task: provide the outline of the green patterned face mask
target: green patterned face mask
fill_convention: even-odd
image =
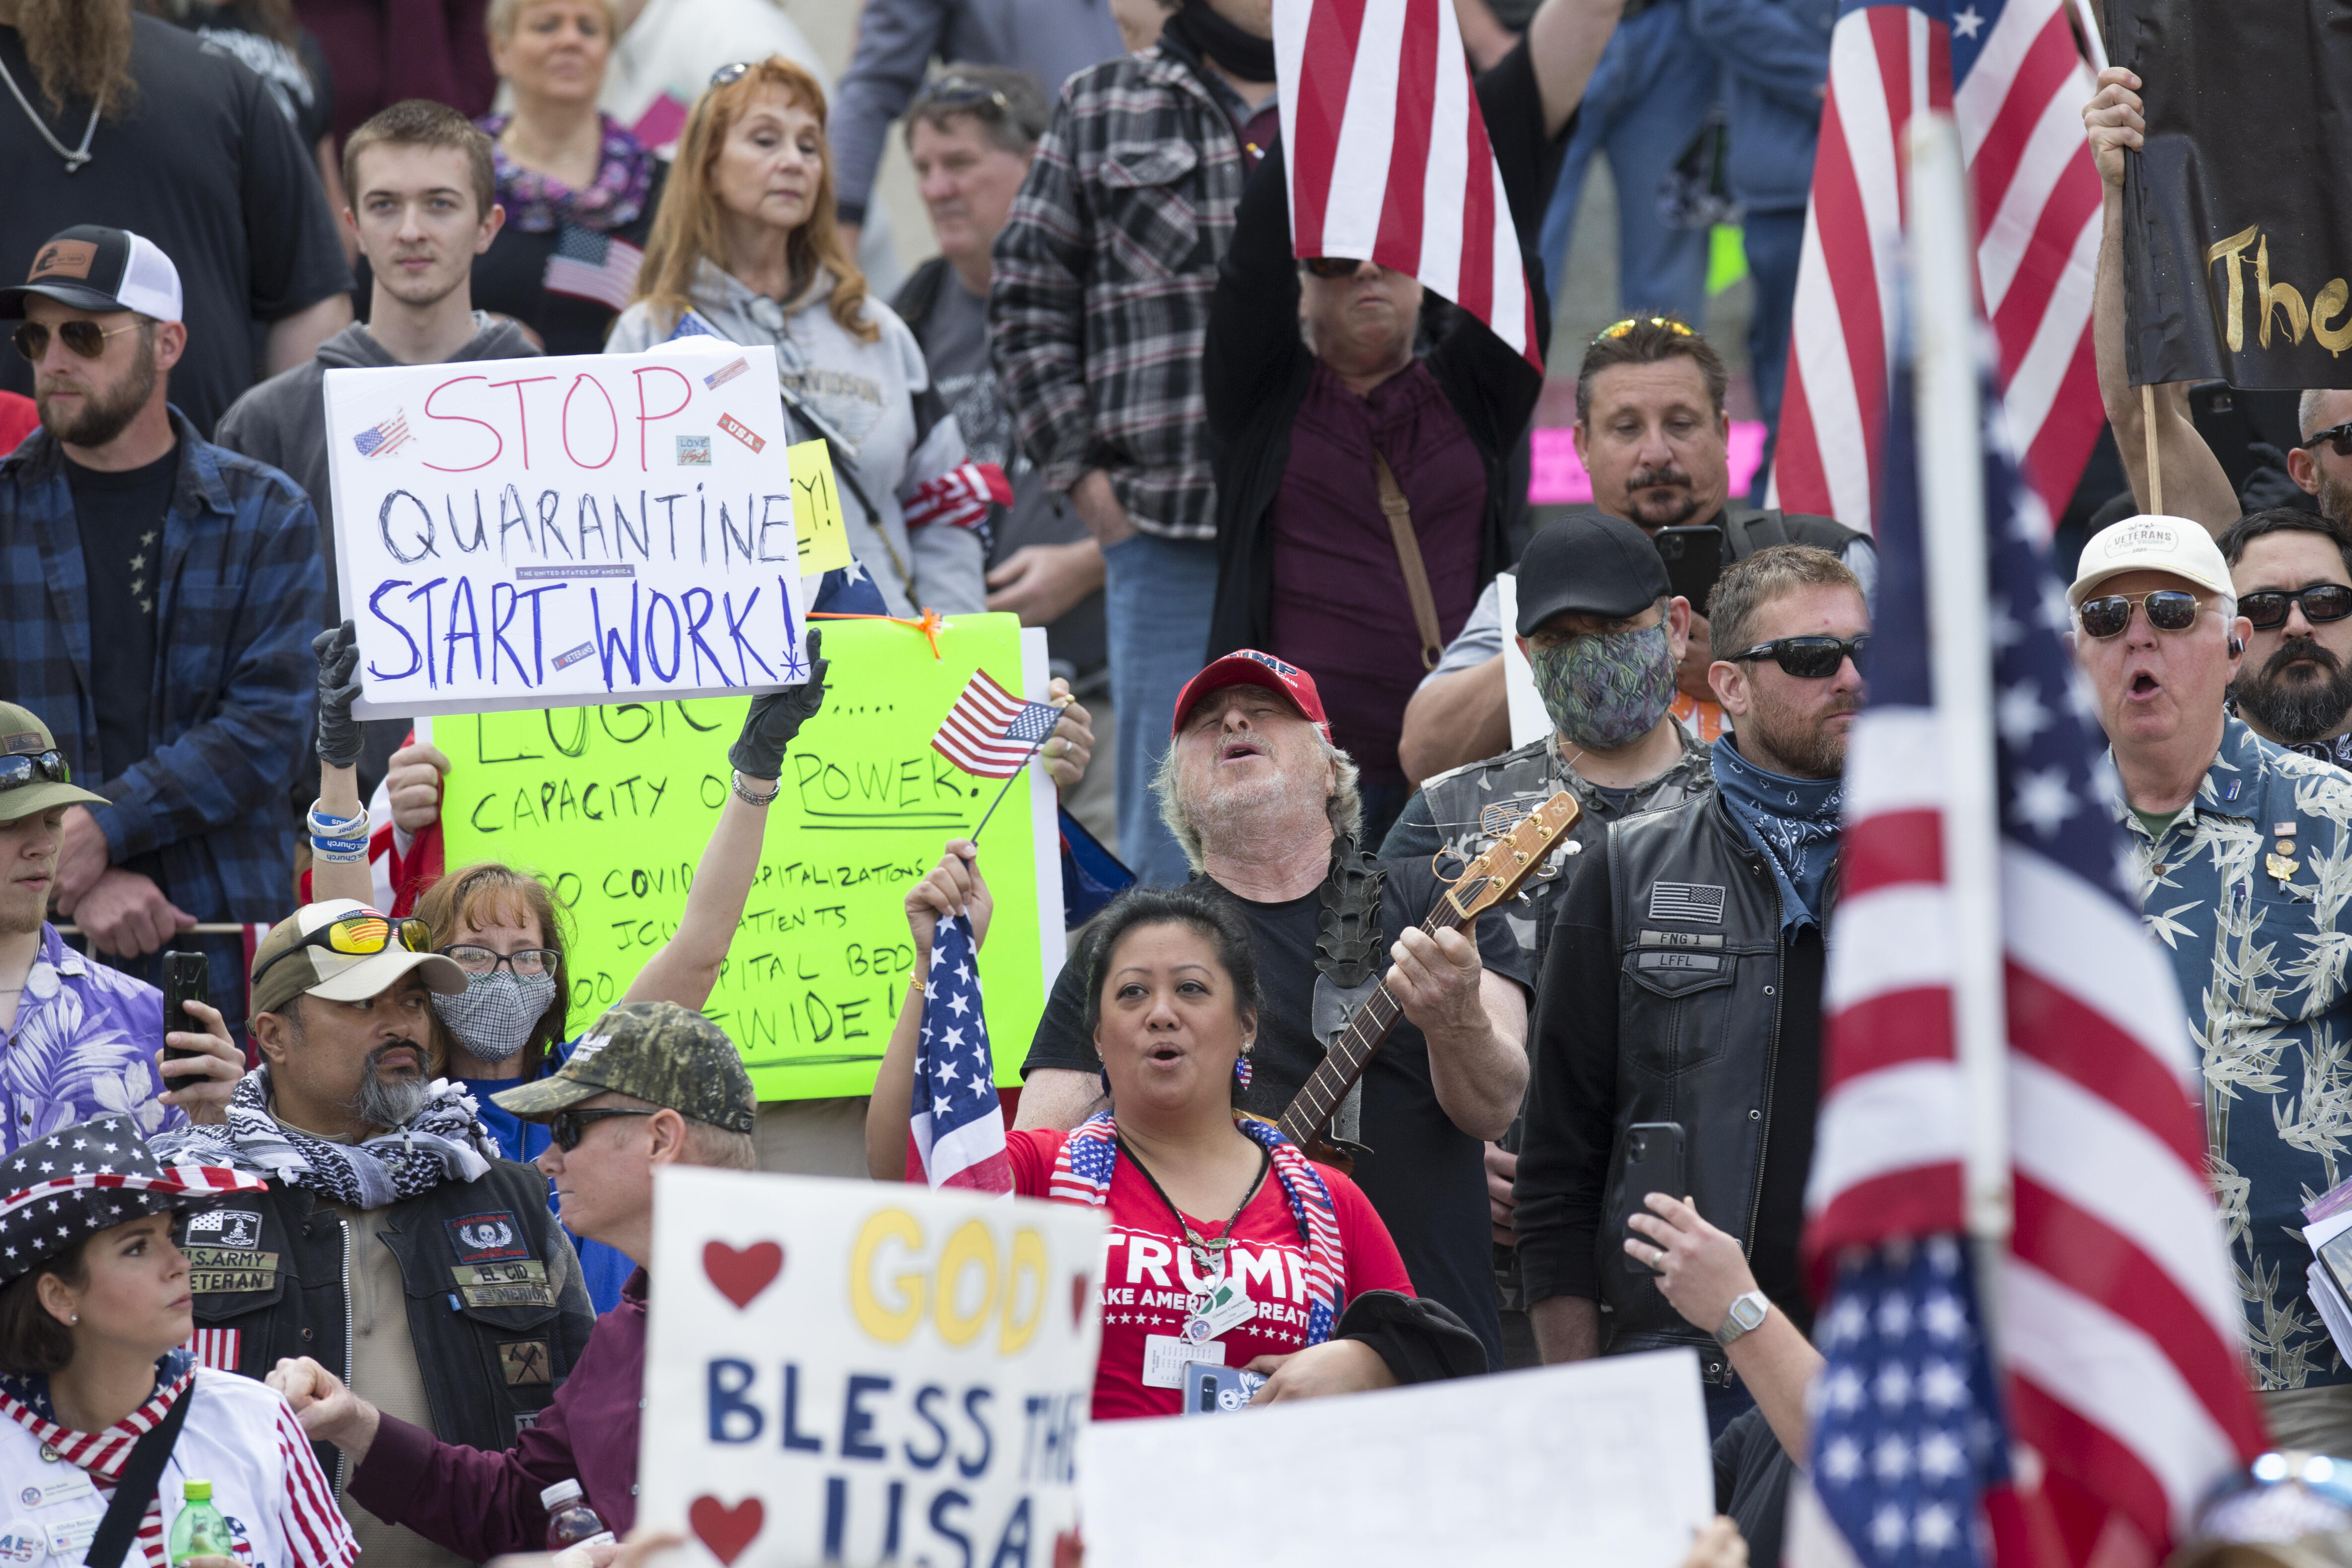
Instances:
[[[1579,635],[1556,647],[1529,649],[1535,681],[1547,712],[1559,733],[1573,745],[1594,751],[1614,750],[1635,742],[1655,726],[1673,700],[1675,672],[1664,625],[1617,633]]]

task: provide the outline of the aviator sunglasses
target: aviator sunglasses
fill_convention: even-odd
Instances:
[[[2084,600],[2077,608],[2077,621],[2083,632],[2095,639],[2110,639],[2126,631],[2136,605],[2143,607],[2151,626],[2169,634],[2188,631],[2195,623],[2203,605],[2198,595],[2179,590],[2157,590],[2136,595],[2106,595]]]
[[[55,330],[56,335],[71,353],[84,359],[96,360],[103,354],[108,338],[135,330],[140,323],[136,321],[111,330],[100,328],[96,322],[82,318],[61,322]],[[28,321],[19,327],[10,340],[27,363],[37,363],[47,352],[53,329],[45,323]]]

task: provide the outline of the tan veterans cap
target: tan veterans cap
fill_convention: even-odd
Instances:
[[[623,1003],[607,1010],[581,1039],[565,1065],[554,1075],[492,1096],[495,1104],[524,1120],[544,1121],[562,1110],[607,1091],[625,1094],[728,1131],[750,1135],[754,1130],[758,1100],[736,1047],[721,1028],[701,1014],[667,1001]]]
[[[2169,574],[2214,594],[2229,595],[2235,592],[2227,564],[2217,545],[2203,526],[2189,519],[2145,513],[2122,520],[2100,531],[2086,542],[2079,559],[2077,574],[2068,591],[2069,605],[2079,606],[2102,582],[2137,570]]]
[[[469,978],[454,961],[436,952],[412,951],[400,942],[398,928],[406,922],[393,920],[354,900],[344,899],[308,904],[273,927],[257,948],[253,961],[251,1012],[278,1012],[299,995],[314,994],[331,1001],[359,1001],[377,995],[411,970],[419,971],[430,990],[448,995],[464,993]],[[305,943],[338,922],[344,922],[343,942],[352,945],[382,938],[387,943],[378,951],[363,953],[336,951],[326,944],[333,936]]]
[[[80,803],[107,805],[107,797],[70,784],[70,769],[57,750],[51,731],[33,711],[14,703],[0,702],[0,822],[12,822],[55,808]]]

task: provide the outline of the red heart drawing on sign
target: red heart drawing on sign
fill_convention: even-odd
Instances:
[[[1083,1272],[1073,1276],[1071,1289],[1071,1312],[1074,1328],[1082,1323],[1086,1303],[1091,1289],[1090,1276]]]
[[[748,1498],[730,1508],[708,1494],[692,1500],[688,1513],[693,1532],[722,1564],[730,1564],[761,1531],[764,1521],[764,1506],[758,1497]]]
[[[702,1263],[708,1279],[740,1310],[746,1306],[777,1279],[784,1261],[783,1248],[774,1242],[761,1242],[740,1251],[726,1243],[713,1240],[705,1246]]]

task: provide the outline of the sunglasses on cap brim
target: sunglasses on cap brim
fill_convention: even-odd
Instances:
[[[12,753],[0,756],[0,794],[12,791],[39,783],[68,784],[71,782],[71,771],[60,752],[52,749],[35,753]]]
[[[376,955],[398,946],[411,952],[429,952],[431,949],[429,928],[425,921],[414,917],[396,921],[370,910],[343,915],[305,936],[263,963],[252,974],[255,984],[274,965],[305,948],[319,947],[344,956],[362,957]]]

